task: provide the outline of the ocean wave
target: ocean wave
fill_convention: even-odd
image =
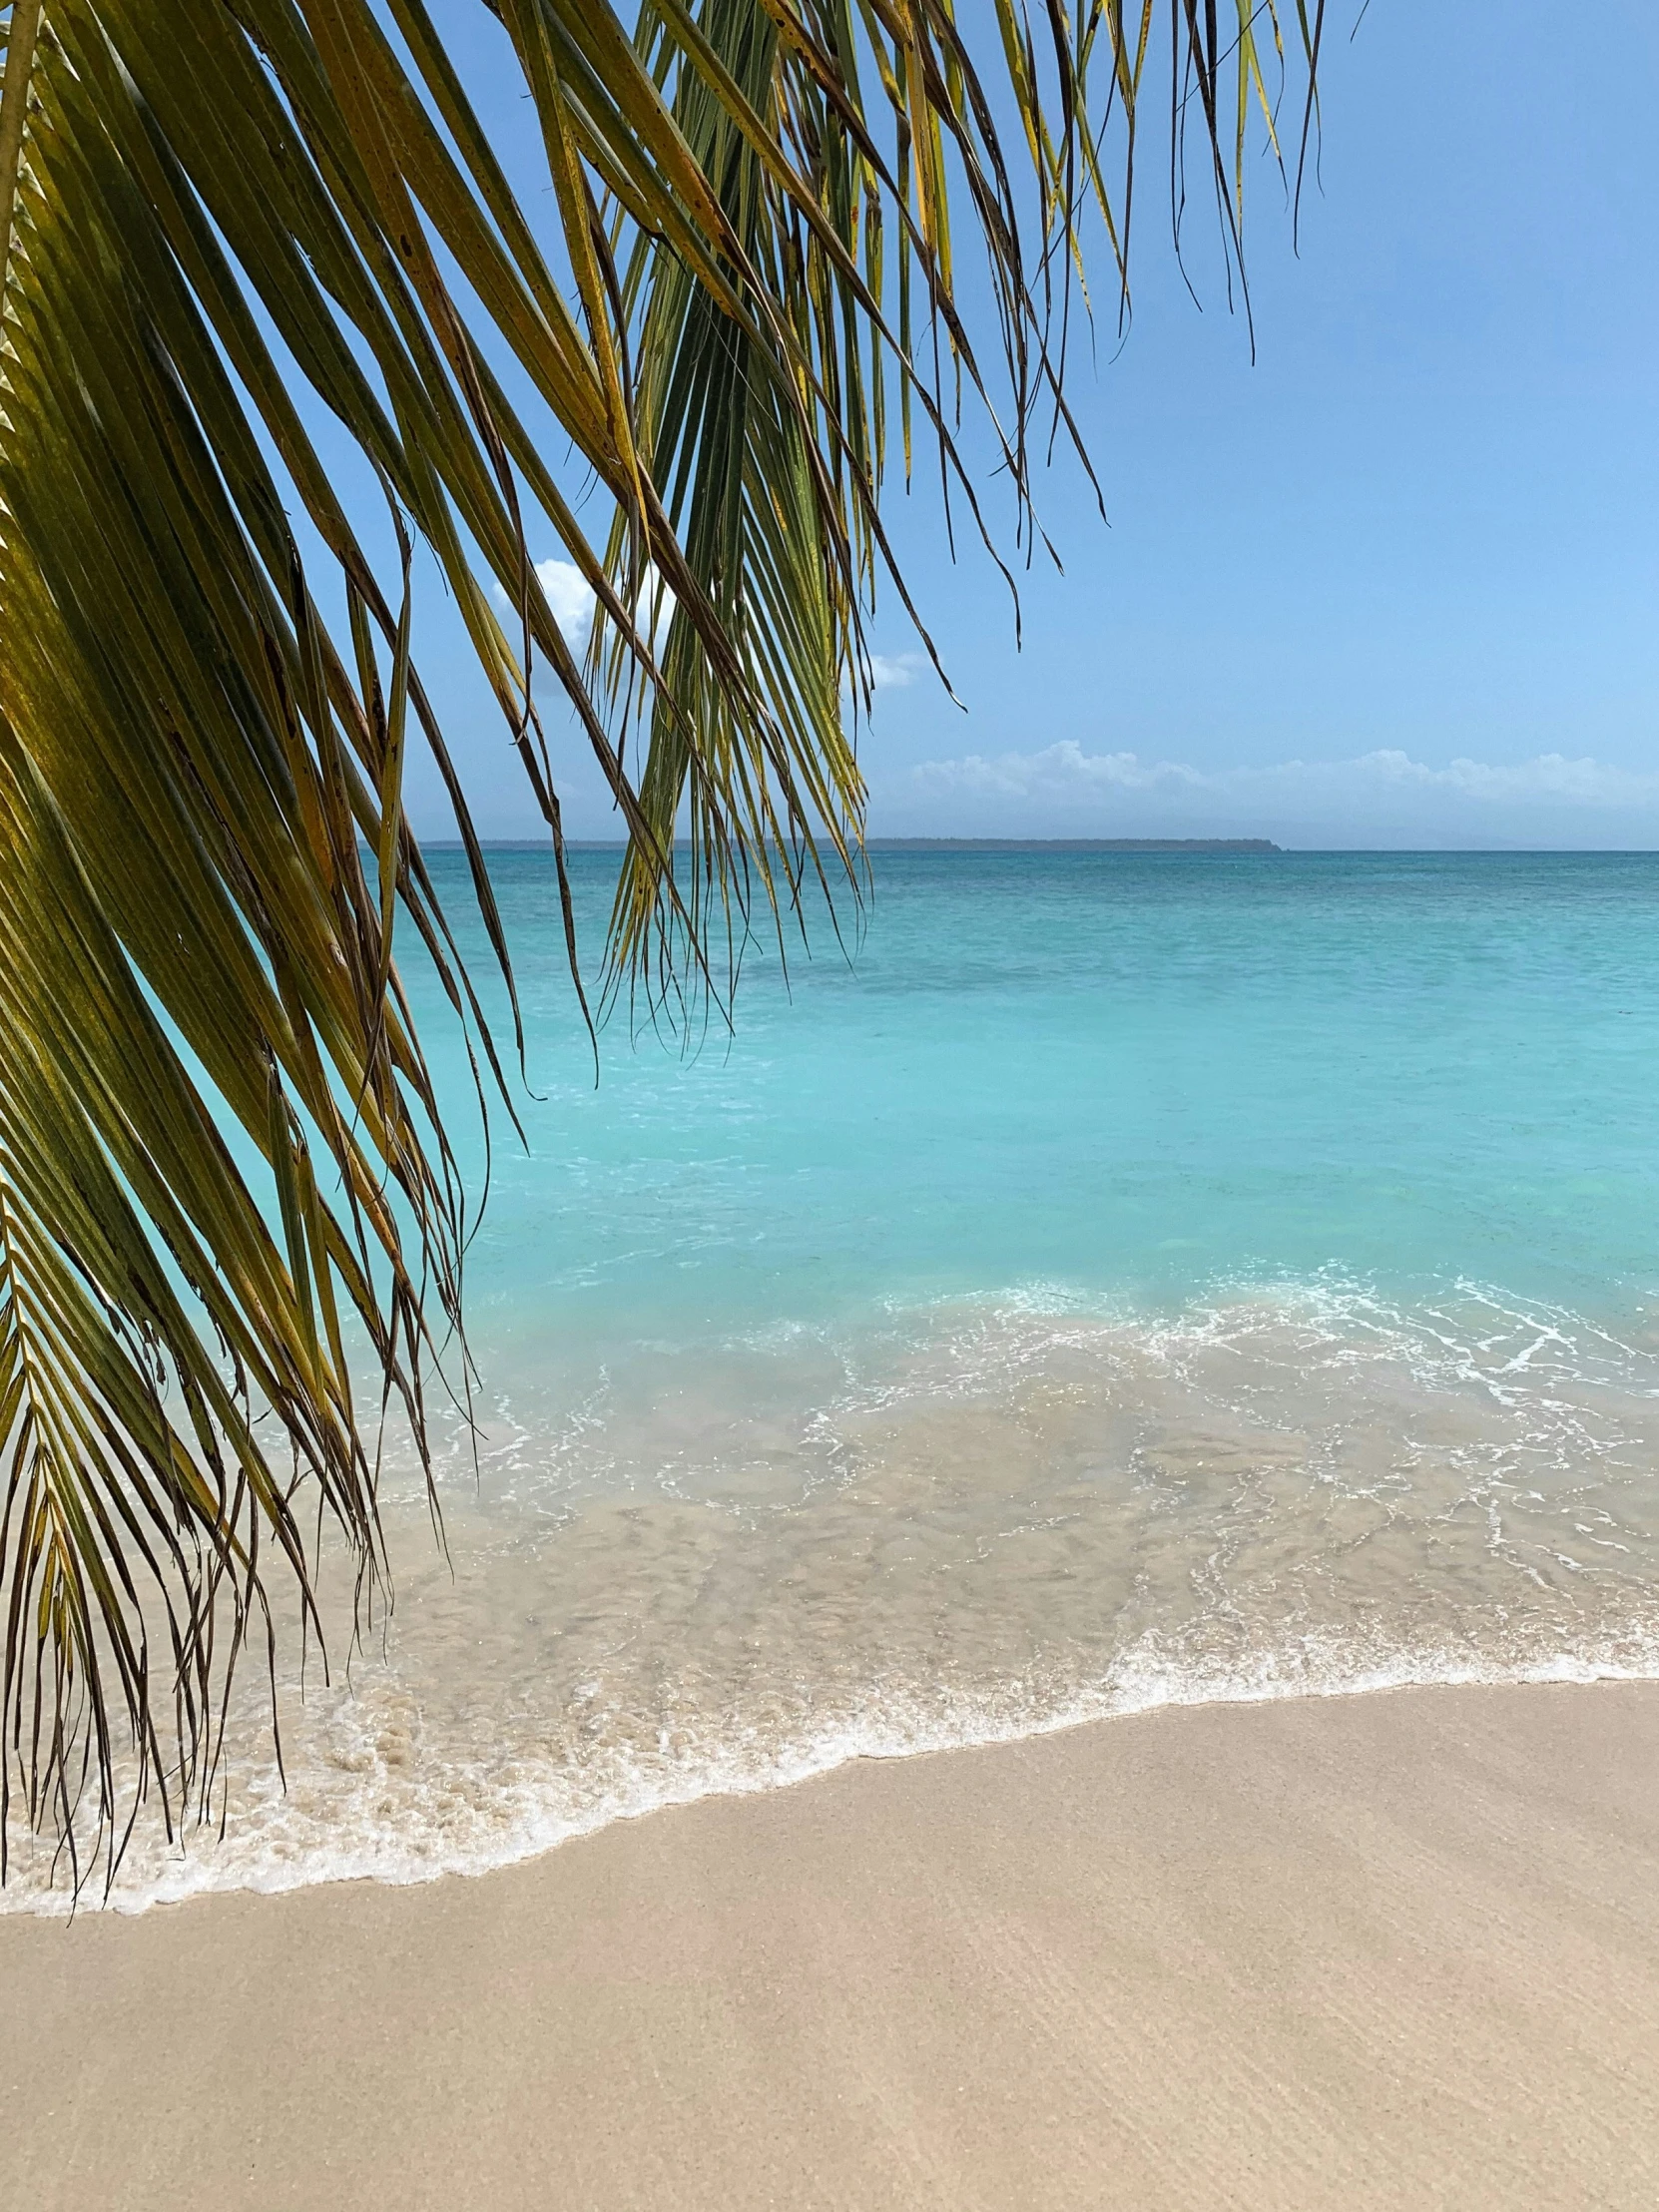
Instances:
[[[1659,1364],[1640,1334],[1461,1281],[1403,1300],[1334,1274],[1311,1281],[1232,1281],[1174,1311],[1149,1315],[1040,1283],[986,1297],[885,1305],[860,1320],[619,1355],[575,1393],[524,1371],[499,1394],[476,1467],[456,1436],[441,1467],[451,1559],[434,1556],[412,1470],[388,1488],[388,1532],[400,1589],[386,1638],[328,1687],[301,1687],[291,1646],[278,1684],[287,1780],[276,1777],[261,1685],[246,1681],[227,1736],[213,1823],[171,1846],[142,1819],[110,1898],[121,1911],[224,1889],[277,1890],[355,1877],[402,1883],[503,1866],[619,1820],[708,1795],[785,1786],[858,1757],[893,1757],[997,1741],[1167,1706],[1365,1692],[1416,1684],[1651,1678],[1659,1674]],[[3,1911],[66,1912],[63,1862],[16,1831]]]

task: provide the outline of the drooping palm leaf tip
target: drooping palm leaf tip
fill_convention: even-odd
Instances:
[[[1091,202],[1123,289],[1138,117],[1162,70],[1174,154],[1194,131],[1235,260],[1250,106],[1269,114],[1285,59],[1273,9],[1104,0],[1085,17],[986,0],[958,20],[947,0],[11,0],[0,107],[0,1594],[1,1814],[59,1834],[78,1884],[101,1854],[108,1879],[141,1802],[172,1827],[210,1805],[216,1723],[244,1641],[270,1634],[264,1577],[274,1552],[310,1607],[309,1515],[344,1533],[365,1594],[383,1577],[373,1430],[395,1397],[425,1457],[422,1381],[457,1326],[468,1216],[391,951],[395,916],[421,941],[503,1099],[508,1087],[399,801],[406,744],[426,744],[444,777],[496,961],[512,974],[484,863],[414,657],[413,555],[437,561],[564,863],[541,708],[558,687],[602,765],[629,838],[607,970],[658,995],[703,972],[711,933],[741,932],[753,901],[787,912],[810,873],[853,881],[863,792],[851,737],[869,698],[862,625],[880,578],[905,595],[880,518],[885,456],[928,442],[948,497],[990,541],[956,438],[965,390],[1013,503],[1013,544],[1031,548],[1031,445],[1072,436],[1061,379]],[[469,100],[460,61],[491,41],[530,97],[541,177],[521,201]],[[355,442],[384,498],[392,563],[371,559],[311,440],[326,410]],[[554,618],[528,550],[556,543],[599,603],[584,666]],[[581,474],[599,486],[603,544],[591,541],[562,487]],[[1309,103],[1319,24],[1298,7],[1293,45]],[[267,1171],[251,1186],[226,1137],[234,1122]]]

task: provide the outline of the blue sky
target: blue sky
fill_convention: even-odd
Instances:
[[[1352,42],[1353,6],[1342,0],[1325,64],[1323,189],[1306,195],[1299,260],[1275,175],[1263,166],[1247,217],[1258,357],[1206,252],[1193,256],[1201,312],[1176,277],[1156,188],[1140,202],[1135,323],[1121,351],[1103,330],[1098,364],[1078,353],[1070,389],[1106,493],[1108,528],[1074,466],[1039,480],[1039,506],[1067,570],[1022,575],[1023,651],[996,570],[970,546],[951,569],[930,492],[892,501],[894,536],[963,707],[944,697],[888,600],[873,635],[887,673],[863,747],[875,834],[1255,834],[1298,845],[1659,844],[1659,240],[1652,220],[1651,119],[1659,98],[1659,19],[1631,0],[1568,18],[1542,0],[1374,0]],[[495,716],[439,608],[422,655],[486,835],[536,835],[538,826]],[[603,792],[553,712],[572,831],[613,833]],[[435,778],[416,764],[409,796],[418,828],[444,833]]]

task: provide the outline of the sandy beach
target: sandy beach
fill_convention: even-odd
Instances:
[[[0,2189],[6,2207],[545,2206],[577,2208],[1015,2207],[1650,2207],[1659,2197],[1659,1685],[1431,1690],[1152,1714],[994,1748],[854,1765],[787,1792],[704,1802],[609,1829],[514,1870],[408,1888],[357,1884],[211,1899],[142,1915],[0,1923],[0,2079],[7,2112]]]

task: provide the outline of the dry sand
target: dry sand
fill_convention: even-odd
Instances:
[[[1157,2208],[1643,2207],[1659,2205],[1659,1686],[1442,1690],[1158,1714],[1000,1748],[853,1767],[776,1796],[707,1802],[609,1830],[516,1870],[402,1890],[353,1885],[53,1923],[0,1921],[0,2198],[8,2208],[542,2207],[757,2212],[759,2207]]]

